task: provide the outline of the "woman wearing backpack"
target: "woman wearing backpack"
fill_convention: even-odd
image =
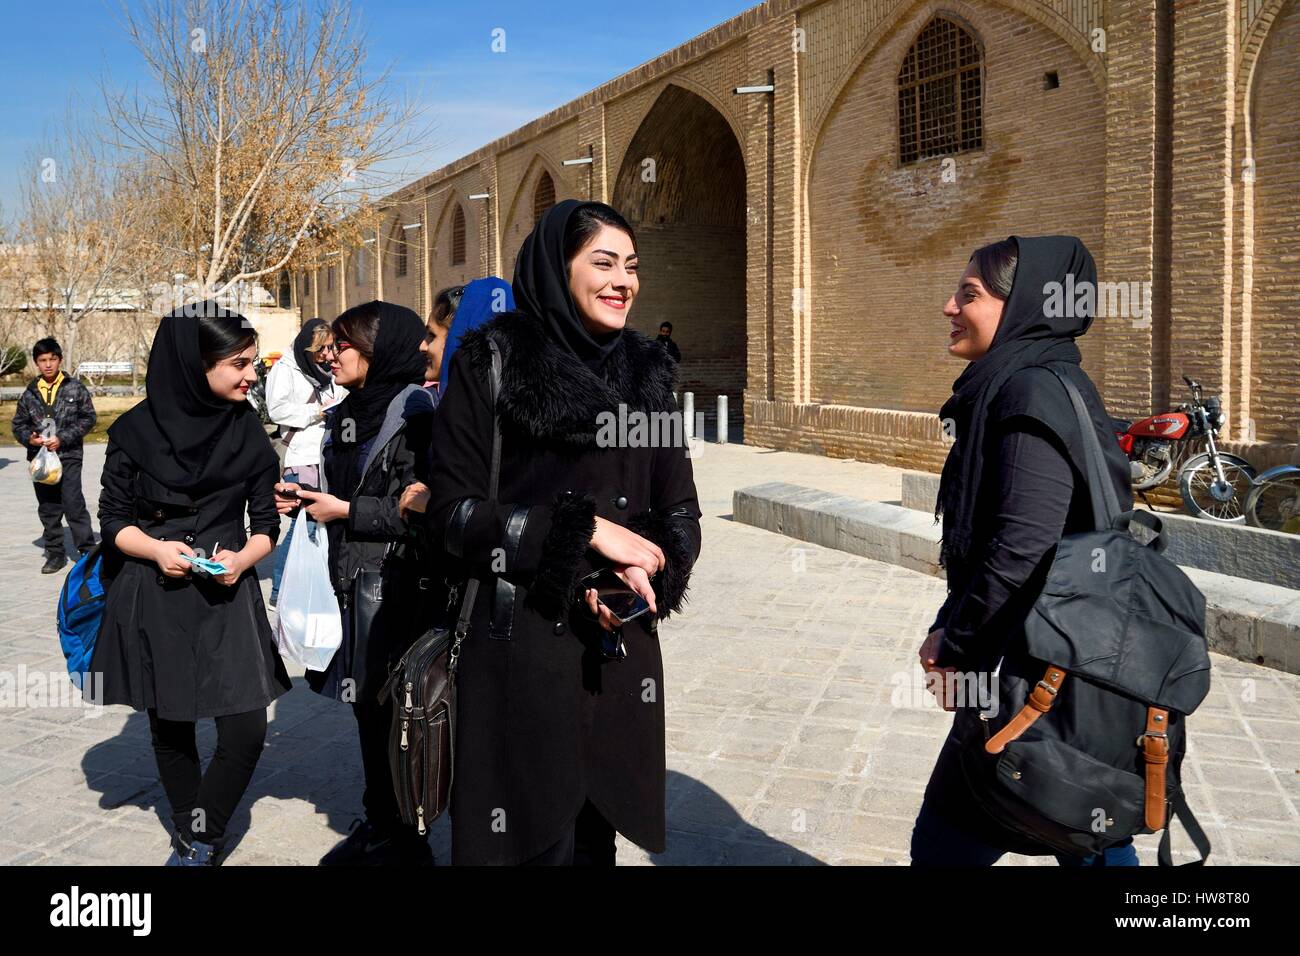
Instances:
[[[171,806],[175,832],[169,865],[212,865],[219,860],[228,823],[251,778],[265,741],[268,704],[291,687],[268,623],[254,565],[271,553],[280,525],[273,494],[279,463],[246,393],[256,379],[257,336],[245,319],[207,302],[164,317],[155,336],[146,377],[147,397],[110,426],[99,507],[104,549],[105,610],[89,670],[102,675],[103,701],[147,711],[161,780]],[[216,720],[218,747],[206,770],[200,769],[194,722],[209,717]],[[227,568],[217,575],[194,568],[189,559],[204,554]]]
[[[357,725],[365,782],[363,819],[355,820],[349,835],[321,859],[321,865],[431,865],[433,857],[426,837],[401,822],[386,751],[393,702],[379,703],[377,698],[390,669],[430,621],[434,591],[426,567],[428,552],[419,522],[409,523],[400,506],[405,488],[428,478],[429,430],[435,398],[422,386],[428,362],[421,348],[427,329],[416,313],[404,307],[374,300],[344,311],[333,323],[333,381],[349,390],[346,398],[327,412],[321,453],[320,490],[312,492],[291,481],[277,485],[279,510],[288,514],[301,504],[312,519],[325,524],[329,542],[331,578],[342,609],[343,641],[326,672],[306,671],[307,682],[315,692],[351,705]],[[368,591],[357,587],[358,575],[383,571],[381,604],[366,603]]]
[[[1092,323],[1097,270],[1083,242],[1070,236],[1014,237],[975,250],[944,312],[950,322],[948,352],[969,362],[939,414],[955,440],[943,469],[936,511],[942,518],[941,562],[947,570],[949,594],[920,649],[921,662],[944,709],[956,711],[953,726],[937,761],[912,833],[911,854],[913,865],[991,865],[1006,852],[1055,856],[1065,865],[1137,865],[1131,839],[1091,858],[1066,856],[1020,835],[984,809],[969,787],[960,762],[961,748],[985,742],[979,712],[994,702],[952,699],[955,688],[997,686],[991,674],[1015,639],[1041,589],[1057,544],[1064,535],[1094,529],[1083,439],[1071,399],[1052,368],[1064,374],[1080,391],[1100,440],[1110,481],[1120,502],[1132,502],[1128,464],[1113,438],[1111,421],[1094,386],[1080,364],[1082,356],[1075,342]],[[953,679],[977,674],[976,681]]]
[[[313,318],[305,323],[295,338],[291,349],[272,366],[266,380],[266,399],[268,418],[281,427],[280,441],[284,448],[282,480],[319,489],[320,448],[323,438],[324,411],[342,399],[347,391],[333,381],[329,360],[332,353],[333,335],[328,324],[320,318]],[[292,523],[275,555],[270,604],[275,606],[293,530]]]
[[[681,607],[700,544],[699,511],[688,453],[682,442],[623,442],[602,432],[602,422],[672,412],[675,363],[653,340],[624,327],[639,287],[634,232],[621,215],[603,203],[564,200],[547,211],[519,249],[512,286],[517,310],[503,314],[465,336],[453,358],[434,426],[435,456],[428,507],[429,529],[467,573],[482,581],[460,653],[451,813],[454,862],[472,864],[614,864],[615,831],[654,853],[665,848],[664,674],[655,623]],[[649,603],[650,611],[621,626],[581,583],[585,574],[605,567]],[[503,374],[495,408],[501,424],[499,495],[487,501],[493,445],[490,339],[499,349]]]

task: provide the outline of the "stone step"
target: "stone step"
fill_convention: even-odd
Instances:
[[[784,482],[773,482],[737,489],[733,495],[733,517],[736,521],[805,541],[925,573],[943,576],[937,560],[940,530],[931,513],[885,502],[869,501]],[[1206,635],[1212,651],[1300,675],[1300,591],[1189,566],[1182,568],[1207,598]]]
[[[1165,555],[1179,565],[1293,590],[1300,590],[1300,535],[1290,534],[1197,518],[1184,513],[1158,511],[1168,543]],[[928,514],[933,514],[940,476],[927,472],[905,471],[902,475],[902,506]]]

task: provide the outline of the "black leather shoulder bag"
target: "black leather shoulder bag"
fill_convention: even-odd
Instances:
[[[462,643],[467,634],[480,582],[472,577],[466,583],[456,624],[452,630],[437,626],[419,638],[396,665],[378,697],[382,703],[392,695],[394,702],[389,741],[389,762],[402,821],[425,834],[429,823],[442,813],[449,803],[454,762],[457,663]],[[495,502],[498,491],[501,450],[500,422],[495,408],[501,380],[501,359],[496,344],[488,339],[492,350],[491,393],[493,412],[492,451],[488,501]]]

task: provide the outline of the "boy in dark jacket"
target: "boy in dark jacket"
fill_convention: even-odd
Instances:
[[[27,448],[27,460],[32,460],[43,446],[58,454],[62,465],[62,480],[54,485],[34,483],[39,515],[44,527],[44,573],[55,573],[67,564],[61,521],[65,515],[78,551],[84,554],[96,543],[82,488],[83,436],[94,426],[97,417],[89,390],[76,378],[61,371],[62,351],[55,338],[43,338],[35,344],[32,354],[40,375],[30,383],[19,400],[11,426],[15,439]],[[54,421],[54,438],[43,437],[43,423],[47,418]]]

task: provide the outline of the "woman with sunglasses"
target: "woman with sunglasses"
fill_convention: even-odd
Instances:
[[[310,688],[351,706],[357,723],[365,782],[363,797],[365,818],[355,821],[348,837],[324,856],[321,865],[430,865],[433,859],[427,839],[401,821],[389,768],[387,745],[392,703],[378,704],[378,695],[390,669],[424,628],[434,596],[426,568],[429,553],[420,528],[410,525],[399,504],[404,489],[427,476],[430,425],[435,399],[422,385],[427,362],[420,348],[426,328],[415,312],[397,305],[376,300],[347,310],[334,321],[333,381],[349,390],[344,400],[326,412],[318,492],[288,482],[277,485],[279,511],[289,514],[300,502],[311,518],[326,524],[332,581],[342,612],[343,640],[327,671],[305,673]],[[356,587],[359,574],[382,571],[382,602],[377,606]]]
[[[325,410],[346,396],[346,390],[334,382],[330,365],[333,355],[333,335],[328,324],[319,317],[306,322],[294,340],[291,351],[280,358],[271,368],[266,381],[266,401],[269,418],[282,430],[279,439],[284,458],[282,480],[311,489],[319,488],[320,447],[323,439]],[[276,552],[270,601],[272,608],[276,605],[285,562],[293,530],[292,522]],[[309,527],[314,538],[315,530],[313,522]]]
[[[675,365],[664,348],[624,325],[639,287],[634,233],[624,218],[606,204],[565,200],[547,211],[519,250],[512,287],[517,307],[464,336],[452,360],[433,430],[434,459],[427,512],[431,532],[466,574],[482,581],[459,656],[456,734],[451,805],[454,862],[472,864],[613,865],[616,833],[655,853],[665,846],[664,676],[656,623],[681,607],[700,544],[699,511],[688,452],[682,440],[621,442],[604,425],[637,416],[672,427]],[[602,569],[647,605],[644,613],[620,621],[582,578]],[[501,424],[499,495],[489,500],[494,418],[491,340],[501,352],[502,377],[495,409]]]

